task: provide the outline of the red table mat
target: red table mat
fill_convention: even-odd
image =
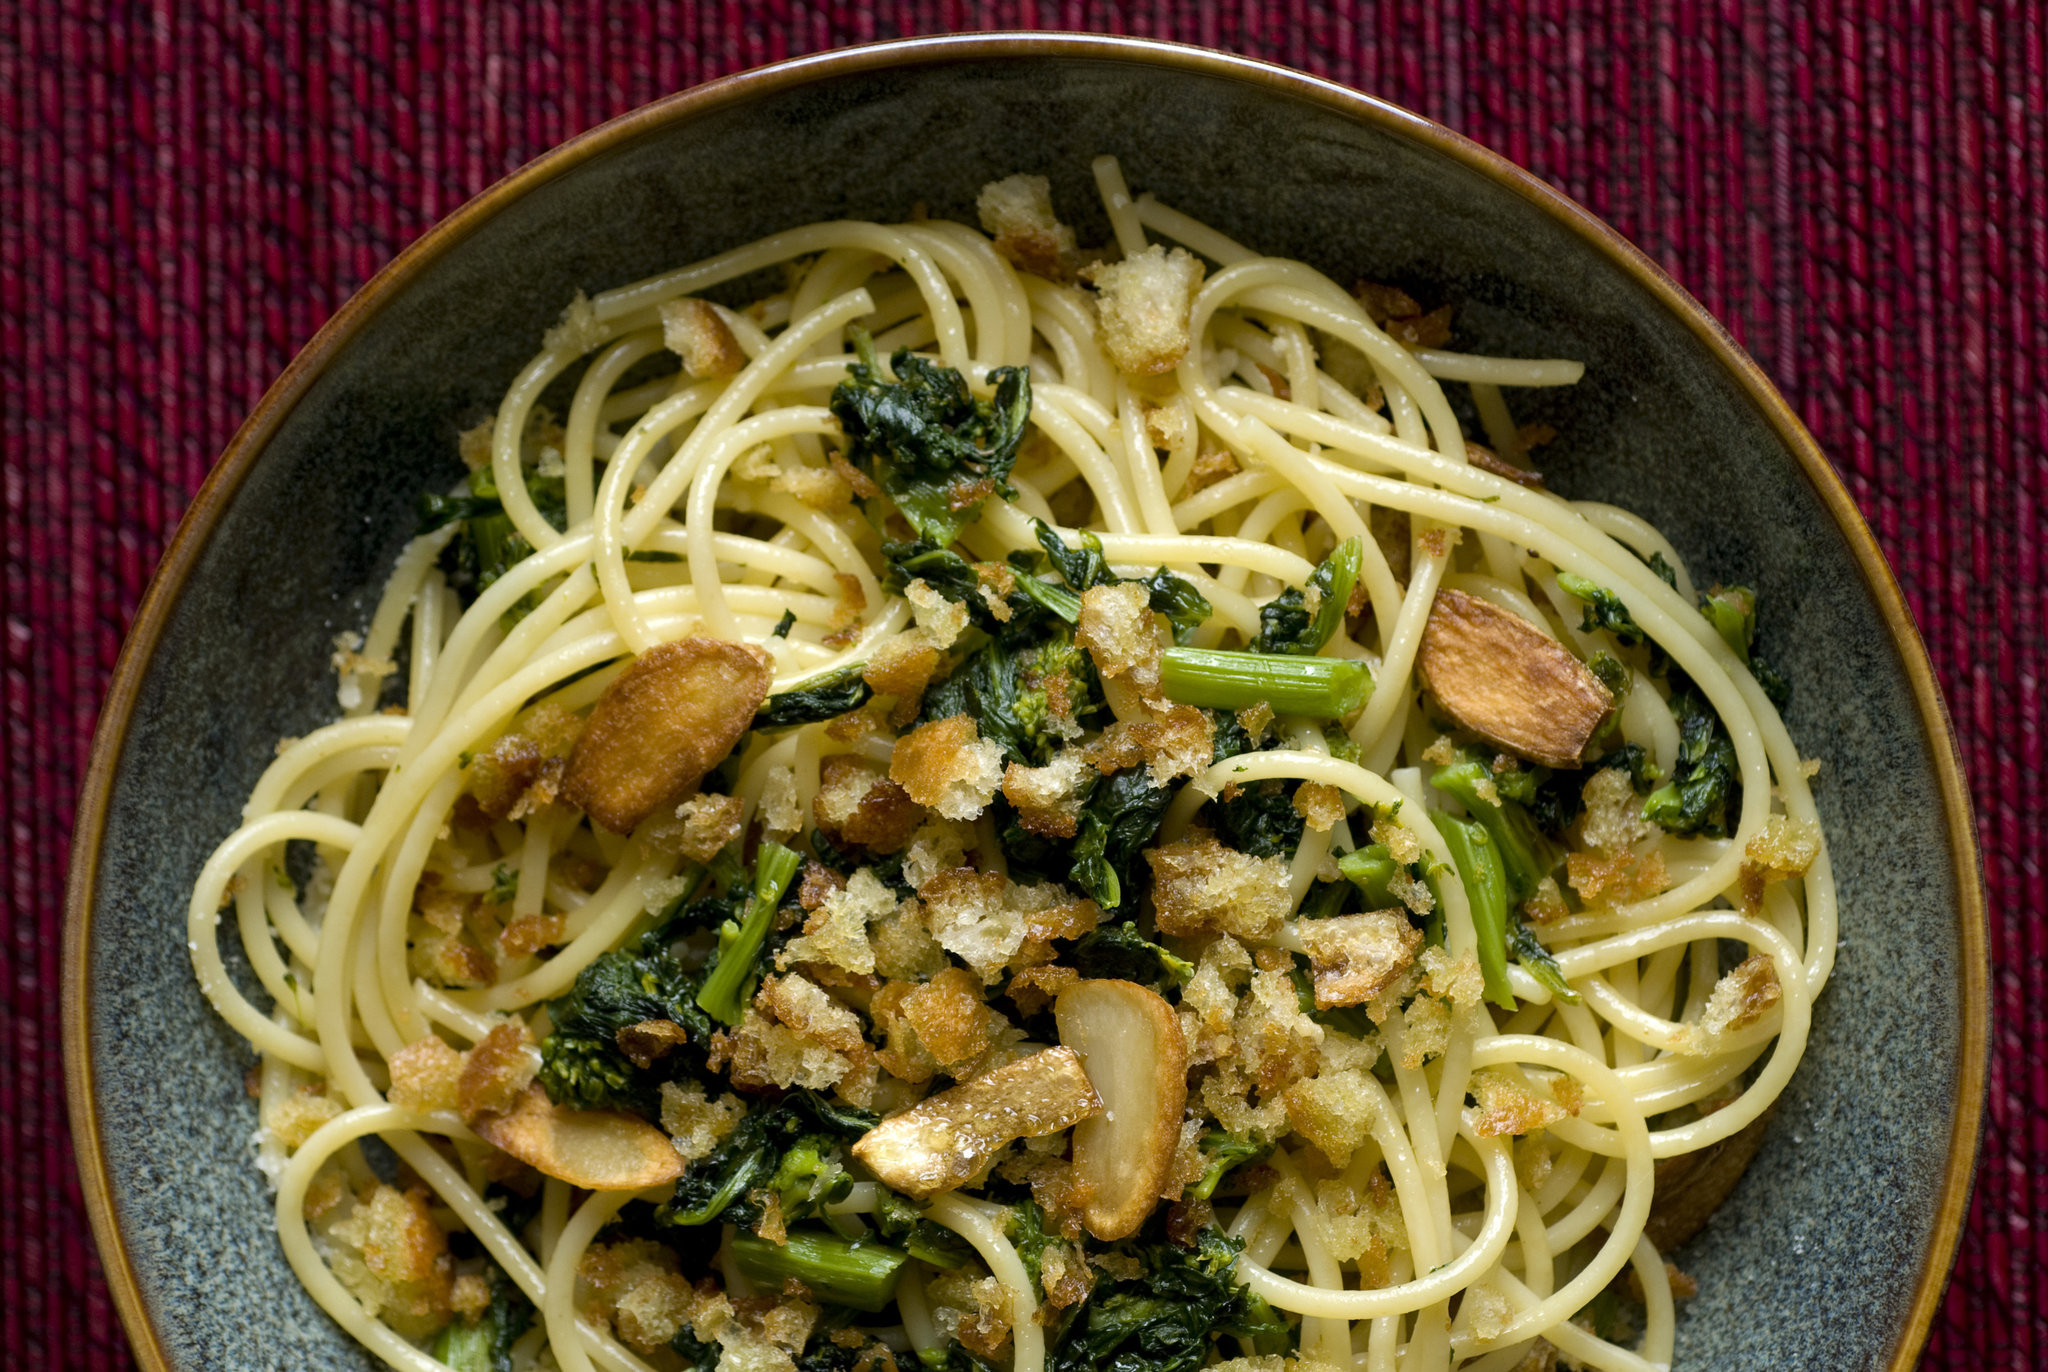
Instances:
[[[1369,91],[1445,122],[1550,180],[1639,243],[1734,331],[1785,393],[1838,465],[1906,588],[1954,714],[1974,790],[1991,908],[1996,1026],[1985,1143],[1969,1225],[1924,1366],[1946,1369],[2048,1366],[2046,1182],[2033,1175],[2048,1092],[2042,934],[2042,565],[2048,234],[2042,11],[2023,1],[1973,6],[1958,0],[1730,0],[1692,7],[1661,0],[1216,4],[723,2],[658,10],[597,3],[276,4],[243,12],[218,0],[158,0],[121,10],[32,0],[0,10],[0,424],[5,444],[4,830],[6,934],[0,1012],[0,1356],[7,1367],[117,1369],[132,1365],[94,1257],[66,1133],[56,986],[69,827],[97,706],[145,581],[178,516],[233,429],[300,344],[378,267],[461,201],[560,140],[655,97],[724,73],[831,46],[944,29],[1054,27],[1178,38],[1281,62]]]

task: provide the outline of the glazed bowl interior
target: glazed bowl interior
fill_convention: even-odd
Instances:
[[[1817,792],[1841,891],[1843,952],[1768,1142],[1732,1200],[1677,1260],[1701,1286],[1677,1327],[1680,1368],[1908,1367],[1946,1267],[1976,1134],[1983,1023],[1965,990],[1981,973],[1981,911],[1953,755],[1917,640],[1872,544],[1808,438],[1704,316],[1628,248],[1517,172],[1421,121],[1327,86],[1227,58],[1149,46],[1011,40],[859,52],[749,76],[652,107],[550,156],[460,213],[360,295],[273,391],[198,503],[142,615],[110,705],[83,819],[74,896],[74,1079],[88,1190],[112,1222],[101,1234],[146,1367],[371,1367],[304,1292],[283,1261],[251,1147],[250,1050],[211,1012],[195,985],[182,931],[188,889],[282,736],[301,735],[334,714],[333,638],[361,623],[410,526],[415,494],[455,478],[457,431],[486,415],[567,300],[821,217],[904,219],[916,206],[969,221],[982,183],[1017,170],[1044,172],[1085,243],[1108,238],[1087,168],[1096,153],[1117,153],[1130,183],[1260,249],[1456,304],[1457,345],[1473,351],[1583,359],[1583,385],[1529,396],[1521,417],[1557,428],[1544,462],[1555,490],[1630,507],[1664,529],[1702,582],[1748,580],[1760,591],[1766,647],[1795,685],[1790,731],[1824,766]]]

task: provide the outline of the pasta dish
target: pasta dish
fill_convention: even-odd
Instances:
[[[316,1302],[386,1365],[423,1372],[1363,1369],[1668,1369],[1687,1276],[1666,1260],[1734,1186],[1799,1058],[1835,951],[1834,890],[1804,762],[1779,719],[1788,686],[1759,651],[1754,593],[1704,579],[1641,517],[1549,490],[1540,470],[1572,425],[1517,424],[1508,399],[1574,384],[1582,366],[1454,351],[1456,306],[1263,255],[1126,184],[1110,157],[1093,166],[1112,241],[1084,247],[1032,174],[990,182],[975,226],[934,218],[807,225],[569,305],[496,409],[455,443],[467,474],[430,494],[364,631],[337,639],[338,718],[280,748],[194,886],[187,932],[203,992],[261,1059],[249,1078],[282,1250]]]

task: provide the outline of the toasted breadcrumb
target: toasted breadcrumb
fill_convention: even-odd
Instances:
[[[1613,767],[1597,769],[1581,789],[1586,810],[1582,822],[1582,834],[1586,846],[1601,854],[1611,856],[1624,852],[1637,842],[1654,834],[1656,829],[1642,818],[1642,802],[1636,795],[1626,769]]]
[[[1653,852],[1644,857],[1626,853],[1607,859],[1587,853],[1572,852],[1567,857],[1567,881],[1587,905],[1618,905],[1647,899],[1670,887],[1670,878],[1661,852]]]
[[[1342,793],[1335,787],[1324,783],[1304,782],[1297,789],[1291,804],[1311,830],[1318,833],[1326,833],[1345,816]]]
[[[1004,796],[1017,811],[1020,824],[1029,832],[1045,837],[1070,838],[1076,834],[1082,803],[1096,776],[1082,749],[1068,747],[1057,752],[1044,767],[1030,768],[1014,762],[1007,764],[1002,787]]]
[[[1315,1000],[1319,1009],[1365,1004],[1381,994],[1411,965],[1423,941],[1421,930],[1414,928],[1404,913],[1392,910],[1299,921],[1298,932],[1311,963]]]
[[[664,302],[660,308],[664,346],[681,357],[685,372],[694,379],[733,375],[745,365],[746,356],[717,306],[692,296]]]
[[[681,802],[675,814],[682,824],[677,852],[694,863],[709,863],[716,854],[739,836],[745,807],[742,798],[736,796],[700,794]]]
[[[1023,271],[1058,282],[1073,281],[1079,257],[1074,231],[1057,219],[1052,205],[1048,178],[1021,173],[985,184],[977,199],[977,213],[983,229],[993,237],[995,250]]]
[[[1129,675],[1142,686],[1156,683],[1161,646],[1156,621],[1144,585],[1133,582],[1094,586],[1084,592],[1074,640],[1089,652],[1101,677],[1112,679]]]
[[[543,347],[549,351],[567,351],[579,356],[603,345],[609,337],[591,301],[580,289],[563,311],[557,323],[544,334]]]
[[[411,1109],[453,1111],[458,1108],[458,1084],[464,1065],[463,1055],[435,1034],[429,1034],[403,1048],[388,1059],[391,1085],[387,1095],[392,1103]]]
[[[999,742],[982,739],[972,717],[959,715],[921,726],[897,742],[890,764],[890,778],[902,786],[911,799],[935,810],[944,818],[964,821],[974,819],[988,806],[1001,782],[1005,751]]]
[[[711,1154],[745,1115],[745,1105],[734,1095],[724,1092],[715,1100],[709,1099],[703,1084],[695,1080],[663,1082],[660,1094],[660,1120],[662,1128],[671,1135],[677,1152],[686,1161],[693,1162]]]
[[[1292,909],[1287,863],[1278,857],[1260,858],[1223,846],[1208,832],[1196,830],[1187,837],[1144,853],[1156,879],[1154,891],[1159,929],[1174,936],[1187,936],[1207,932],[1225,932],[1243,940],[1269,940]]]
[[[1817,824],[1783,815],[1771,815],[1763,830],[1747,843],[1739,880],[1745,910],[1753,912],[1761,908],[1764,889],[1769,885],[1804,873],[1819,854],[1822,837]]]
[[[884,774],[882,766],[852,754],[835,754],[820,761],[820,786],[813,803],[813,817],[818,828],[840,847],[855,846],[877,854],[894,853],[905,845],[925,818],[925,808],[912,800],[902,786]]]
[[[1000,873],[978,873],[970,868],[956,868],[928,881],[919,891],[931,932],[945,950],[961,958],[988,983],[997,982],[1032,932],[1034,918],[1073,902],[1069,893],[1056,884],[1019,885]]]
[[[896,912],[897,899],[869,868],[861,867],[838,888],[828,891],[804,926],[804,933],[790,940],[777,961],[781,968],[797,962],[819,962],[856,974],[876,973],[876,951],[868,936],[869,925]]]
[[[1121,371],[1134,376],[1155,375],[1175,368],[1190,346],[1189,322],[1194,292],[1205,275],[1200,261],[1184,249],[1154,245],[1120,262],[1094,265],[1081,274],[1096,287],[1102,349]]]
[[[770,837],[785,836],[796,832],[803,827],[803,814],[792,766],[780,764],[770,768],[764,781],[759,813],[766,835]]]
[[[432,1222],[426,1188],[416,1186],[406,1192],[379,1182],[330,1223],[325,1234],[330,1243],[329,1267],[371,1315],[409,1338],[421,1339],[442,1327],[450,1319],[453,1271],[445,1234]]]
[[[1482,1137],[1518,1136],[1533,1133],[1566,1116],[1567,1110],[1534,1089],[1525,1074],[1516,1068],[1504,1066],[1479,1069],[1473,1074],[1468,1090],[1477,1102],[1473,1131]]]

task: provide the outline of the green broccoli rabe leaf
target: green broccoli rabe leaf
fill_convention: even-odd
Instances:
[[[743,1117],[715,1152],[689,1166],[672,1197],[655,1211],[656,1221],[667,1225],[694,1226],[719,1221],[749,1228],[761,1218],[760,1206],[747,1198],[755,1188],[772,1189],[778,1181],[789,1187],[788,1194],[775,1190],[786,1215],[809,1206],[806,1215],[828,1203],[837,1181],[820,1196],[817,1183],[829,1164],[843,1168],[843,1149],[880,1121],[869,1112],[833,1105],[809,1090],[799,1090],[768,1106],[759,1106]]]
[[[1746,586],[1725,587],[1716,586],[1700,595],[1700,609],[1722,639],[1750,670],[1772,703],[1781,709],[1790,702],[1790,683],[1756,653],[1757,601],[1754,591]]]
[[[1208,1360],[1218,1335],[1248,1339],[1259,1353],[1281,1353],[1292,1345],[1292,1329],[1264,1301],[1238,1284],[1233,1267],[1243,1244],[1213,1227],[1202,1230],[1191,1250],[1168,1243],[1149,1244],[1135,1250],[1145,1269],[1136,1280],[1103,1282],[1067,1324],[1047,1362],[1053,1372],[1192,1372]]]
[[[1042,1264],[1045,1247],[1055,1238],[1046,1231],[1044,1212],[1033,1200],[1025,1199],[1007,1208],[1003,1222],[1004,1233],[1014,1246],[1034,1288],[1039,1288],[1042,1280]]]
[[[1576,574],[1561,571],[1558,576],[1559,587],[1582,602],[1584,607],[1580,628],[1583,633],[1604,629],[1613,634],[1617,642],[1629,647],[1643,643],[1646,636],[1616,593]]]
[[[1092,728],[1106,721],[1107,711],[1093,662],[1065,624],[1048,618],[1039,625],[1036,636],[1022,632],[997,637],[968,656],[948,677],[926,690],[919,721],[931,721],[964,714],[975,720],[981,736],[1001,743],[1009,760],[1031,768],[1045,765],[1067,739],[1073,727]]]
[[[828,408],[840,419],[849,441],[851,461],[875,479],[922,538],[940,549],[952,544],[962,527],[978,518],[984,502],[991,494],[1014,495],[1008,480],[1028,418],[1031,400],[1028,370],[1014,367],[994,368],[988,376],[995,390],[991,401],[976,400],[962,374],[900,348],[890,359],[891,380],[882,374],[869,336],[856,330],[854,338],[858,359],[831,395]]]
[[[513,1372],[512,1347],[532,1324],[536,1310],[515,1284],[493,1265],[486,1276],[491,1298],[487,1309],[472,1323],[458,1317],[440,1332],[431,1348],[431,1354],[455,1372]]]
[[[553,1103],[575,1109],[624,1109],[652,1118],[659,1117],[659,1087],[680,1068],[702,1058],[702,1050],[717,1027],[695,1004],[700,978],[662,947],[643,952],[629,947],[602,954],[580,972],[569,993],[548,1003],[552,1031],[541,1044],[542,1062],[537,1079]],[[685,1028],[693,1053],[678,1061],[663,1060],[646,1069],[636,1065],[618,1044],[620,1030],[648,1021],[670,1021]]]
[[[1537,981],[1548,989],[1557,1000],[1574,1005],[1581,1004],[1581,997],[1570,986],[1554,957],[1522,917],[1516,913],[1510,917],[1508,937],[1509,949],[1519,964]]]
[[[1624,770],[1629,774],[1632,786],[1639,795],[1647,795],[1654,790],[1662,775],[1647,750],[1641,744],[1627,744],[1600,757],[1590,764],[1585,775],[1589,776],[1592,770],[1609,769]]]
[[[1670,704],[1681,734],[1674,777],[1646,799],[1642,817],[1673,833],[1726,838],[1741,803],[1739,772],[1733,747],[1718,715],[1689,681],[1673,692]]]
[[[859,708],[872,697],[873,692],[863,678],[864,664],[854,664],[799,682],[788,690],[767,697],[757,712],[752,727],[759,729],[781,729],[831,719]]]
[[[1228,799],[1218,798],[1207,806],[1214,829],[1228,846],[1258,857],[1292,857],[1301,840],[1306,822],[1292,803],[1299,783],[1272,780],[1251,783],[1237,788]],[[1221,762],[1231,757],[1264,750],[1265,745],[1253,739],[1230,710],[1211,711],[1214,728],[1213,762]]]
[[[427,533],[456,521],[461,525],[440,556],[443,570],[465,606],[535,550],[505,512],[490,466],[471,471],[467,481],[471,494],[451,496],[428,492],[419,498],[417,533]],[[556,529],[567,528],[565,481],[560,477],[542,477],[530,472],[524,478],[528,493],[541,516]],[[501,618],[508,629],[541,603],[545,591],[539,587],[516,602]]]
[[[1194,965],[1142,936],[1133,922],[1102,925],[1076,941],[1066,962],[1087,978],[1123,980],[1158,989],[1185,984],[1195,971]]]
[[[1311,656],[1320,652],[1343,622],[1346,609],[1360,570],[1363,542],[1354,536],[1341,544],[1314,569],[1307,591],[1291,587],[1261,608],[1261,629],[1252,646],[1258,652]]]
[[[1042,584],[1023,588],[1042,603],[1071,622],[1078,622],[1080,594],[1096,586],[1122,584],[1127,579],[1117,576],[1108,566],[1099,537],[1093,531],[1081,530],[1078,547],[1069,548],[1053,527],[1034,519],[1035,536],[1054,570],[1062,577],[1073,596],[1072,601],[1048,593],[1057,591]],[[1168,618],[1176,644],[1186,644],[1197,627],[1213,614],[1213,606],[1188,580],[1160,567],[1139,583],[1147,589],[1149,608]]]
[[[1153,785],[1147,769],[1139,768],[1118,773],[1096,784],[1081,814],[1072,848],[1071,883],[1095,901],[1105,914],[1115,914],[1127,899],[1134,902],[1140,888],[1135,876],[1141,850],[1156,834],[1173,793],[1170,788]]]
[[[1261,1161],[1272,1152],[1272,1145],[1256,1138],[1238,1135],[1218,1130],[1204,1132],[1199,1142],[1200,1153],[1205,1161],[1204,1173],[1189,1189],[1189,1196],[1203,1200],[1211,1199],[1224,1178],[1234,1169]]]

